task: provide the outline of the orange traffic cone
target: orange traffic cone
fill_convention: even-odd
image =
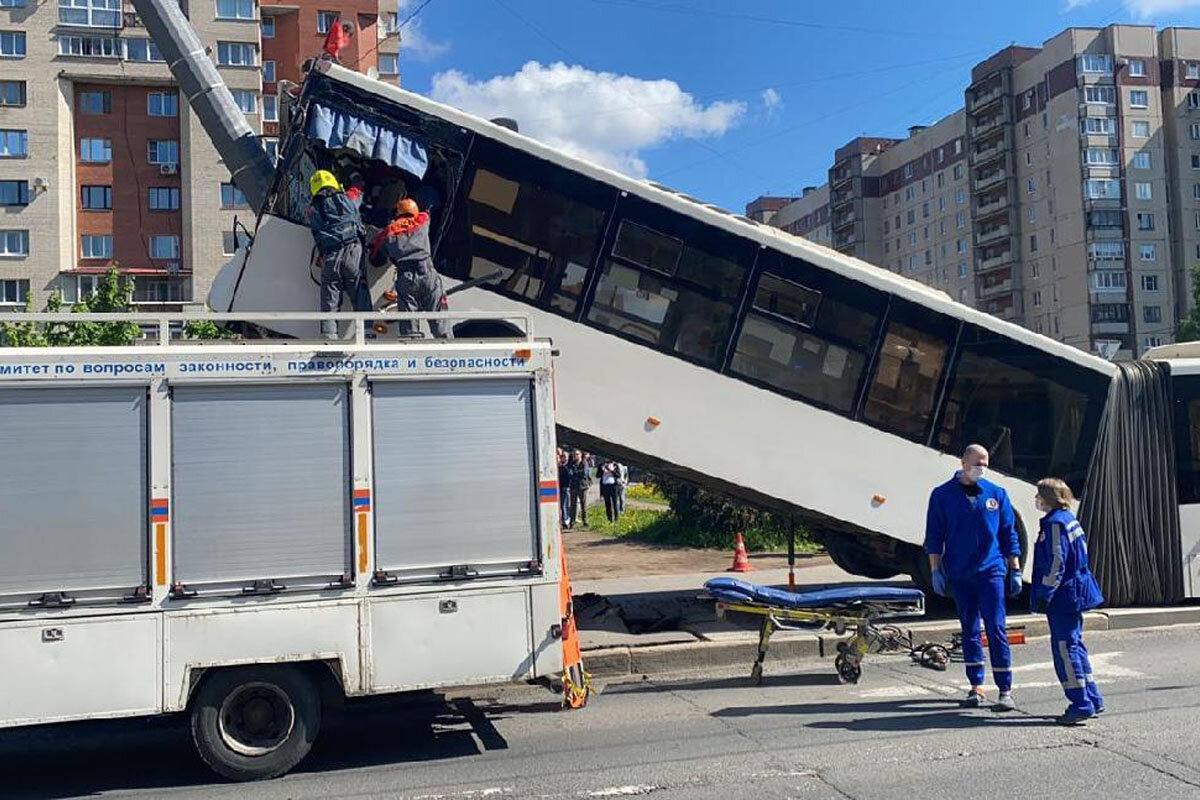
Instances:
[[[744,543],[743,535],[740,533],[735,534],[735,550],[733,562],[728,571],[739,572],[748,572],[752,570]]]

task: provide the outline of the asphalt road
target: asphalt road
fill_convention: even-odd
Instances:
[[[175,798],[405,798],[427,800],[494,798],[722,798],[1058,798],[1200,797],[1200,628],[1098,633],[1089,635],[1095,670],[1108,701],[1107,715],[1085,727],[1064,729],[1051,722],[1064,706],[1044,638],[1016,648],[1016,714],[960,710],[961,666],[941,674],[914,666],[903,656],[874,657],[857,687],[837,685],[830,661],[769,662],[764,686],[748,686],[744,670],[611,685],[583,711],[563,714],[547,690],[526,686],[478,691],[472,698],[428,696],[417,701],[375,700],[354,704],[330,723],[309,758],[290,776],[267,783],[235,785],[217,783],[190,751],[183,726],[172,720],[89,723],[0,733],[0,797],[64,797],[88,794]]]

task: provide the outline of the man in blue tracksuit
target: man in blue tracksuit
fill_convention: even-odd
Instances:
[[[934,589],[940,594],[953,597],[959,613],[966,673],[971,688],[963,705],[974,708],[984,706],[984,664],[980,625],[981,614],[987,632],[992,669],[999,696],[994,710],[1007,711],[1016,708],[1011,693],[1011,656],[1006,630],[1005,597],[1021,593],[1020,550],[1011,503],[1004,489],[984,479],[988,464],[988,452],[981,445],[970,445],[963,454],[962,467],[951,480],[935,488],[930,497],[927,515],[925,550],[929,557]]]
[[[1057,720],[1060,724],[1075,725],[1104,711],[1104,702],[1093,677],[1089,656],[1082,639],[1083,620],[1082,612],[1099,607],[1104,601],[1101,590],[1090,569],[1085,534],[1071,510],[1074,498],[1070,489],[1064,481],[1054,478],[1039,480],[1035,502],[1045,515],[1040,521],[1038,538],[1035,545],[1030,601],[1033,612],[1047,614],[1051,637],[1054,666],[1070,705]]]

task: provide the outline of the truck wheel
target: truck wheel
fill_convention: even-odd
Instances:
[[[307,755],[318,733],[321,722],[321,703],[317,689],[309,678],[294,668],[283,666],[263,666],[218,670],[206,676],[194,699],[191,718],[193,740],[201,757],[215,772],[230,780],[245,781],[274,778],[287,772]]]

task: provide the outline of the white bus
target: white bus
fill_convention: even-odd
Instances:
[[[439,268],[450,282],[478,280],[499,271],[499,280],[454,295],[453,308],[527,314],[561,351],[557,375],[558,422],[572,440],[796,516],[821,538],[836,561],[851,572],[879,578],[907,572],[923,580],[928,567],[921,550],[928,491],[951,476],[963,447],[977,441],[991,450],[993,473],[1014,499],[1025,547],[1037,525],[1033,481],[1059,475],[1080,491],[1088,477],[1111,388],[1120,371],[1111,363],[960,304],[930,288],[646,181],[639,181],[576,159],[500,126],[334,65],[318,63],[286,109],[288,120],[274,185],[248,248],[218,276],[208,302],[218,311],[294,310],[316,307],[316,284],[297,264],[311,262],[313,240],[303,222],[309,174],[319,167],[367,178],[366,221],[382,226],[396,197],[411,196],[432,212]],[[1179,597],[1183,562],[1177,524],[1158,556],[1174,564],[1163,577],[1163,596]],[[473,324],[458,328],[460,335],[503,334],[505,329]],[[389,280],[384,270],[373,272],[373,294],[380,297]]]
[[[564,662],[561,554],[550,347],[529,337],[491,342],[375,343],[358,336],[336,345],[285,341],[170,343],[166,326],[191,318],[130,315],[127,319],[160,327],[163,336],[148,346],[0,350],[0,688],[0,727],[187,711],[200,755],[219,773],[233,779],[266,778],[286,772],[306,754],[320,728],[323,703],[340,697],[561,676]]]

